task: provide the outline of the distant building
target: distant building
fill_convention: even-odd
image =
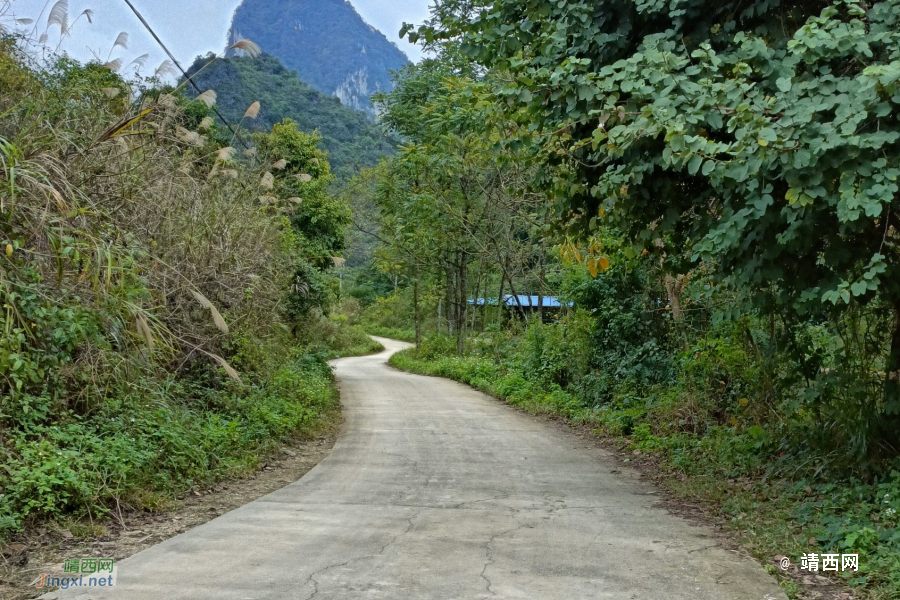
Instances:
[[[564,304],[560,302],[559,298],[554,296],[543,296],[542,298],[536,295],[504,295],[502,299],[502,305],[503,309],[512,315],[529,315],[539,312],[539,308],[543,305],[545,317],[557,314],[563,306],[569,307],[574,306],[572,302]],[[468,303],[477,307],[489,307],[498,306],[498,302],[496,297],[492,298],[485,298],[469,299]]]

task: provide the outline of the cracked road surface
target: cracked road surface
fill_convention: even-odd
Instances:
[[[347,426],[331,455],[299,481],[118,563],[118,586],[110,590],[54,592],[46,598],[297,600],[413,599],[432,600],[470,600],[489,599],[784,600],[779,587],[758,563],[720,548],[711,533],[657,507],[653,491],[632,472],[610,473],[616,467],[607,455],[574,436],[521,413],[463,385],[445,380],[401,373],[385,365],[387,357],[407,344],[379,339],[389,350],[379,355],[335,361]]]

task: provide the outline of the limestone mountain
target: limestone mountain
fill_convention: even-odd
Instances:
[[[392,90],[391,71],[400,69],[409,64],[408,58],[380,32],[365,22],[347,0],[244,0],[235,12],[230,35],[232,42],[242,38],[252,39],[266,52],[278,58],[288,69],[296,70],[301,80],[325,94],[338,97],[344,105],[372,113],[370,96],[378,92]]]

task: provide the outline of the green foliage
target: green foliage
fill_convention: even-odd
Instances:
[[[860,569],[854,578],[854,585],[883,585],[892,589],[900,589],[900,563],[897,558],[900,553],[900,531],[898,527],[898,511],[900,507],[900,474],[895,471],[882,482],[875,485],[858,484],[847,486],[828,484],[817,485],[812,488],[815,498],[799,504],[793,515],[798,524],[811,526],[816,533],[817,541],[831,552],[851,552],[860,554]]]
[[[451,51],[442,51],[439,58],[426,60],[399,73],[396,90],[379,98],[382,121],[406,141],[401,151],[374,170],[375,196],[380,213],[377,232],[382,244],[375,254],[379,270],[412,288],[412,328],[422,333],[426,318],[434,330],[456,333],[458,353],[462,350],[466,331],[501,315],[487,307],[469,302],[474,297],[497,296],[535,290],[548,291],[548,268],[554,266],[541,234],[548,226],[541,194],[525,189],[533,164],[529,155],[501,145],[515,125],[473,90],[478,73]]]
[[[294,121],[288,119],[275,125],[270,133],[258,133],[253,136],[259,154],[274,167],[262,177],[272,179],[264,188],[268,188],[268,199],[285,204],[280,211],[286,215],[291,227],[292,238],[290,243],[297,251],[293,272],[293,279],[287,301],[288,314],[294,321],[306,318],[315,308],[327,312],[334,298],[334,279],[326,275],[344,249],[346,229],[350,222],[350,209],[343,200],[329,194],[328,188],[333,179],[325,152],[318,147],[319,136],[299,131]]]
[[[403,341],[411,343],[415,343],[415,331],[407,329],[385,327],[377,325],[367,324],[362,327],[367,334],[385,338]]]
[[[321,0],[313,2],[296,2],[289,0],[244,0],[235,12],[231,35],[233,39],[245,37],[258,42],[264,51],[278,58],[289,69],[296,71],[301,79],[326,96],[338,95],[346,106],[371,111],[369,95],[376,91],[386,91],[392,89],[391,72],[410,64],[405,55],[382,34],[363,21],[350,3],[342,0]]]
[[[300,130],[309,133],[317,132],[321,137],[321,144],[328,154],[328,160],[338,176],[344,178],[351,176],[360,168],[374,166],[383,156],[393,153],[394,144],[382,134],[377,125],[364,113],[342,105],[338,99],[317,91],[299,79],[295,71],[289,71],[273,56],[263,55],[257,58],[237,57],[217,60],[195,77],[192,77],[214,57],[210,56],[198,58],[187,71],[201,90],[214,89],[217,93],[217,109],[233,124],[241,123],[241,128],[256,132],[265,132],[286,119],[292,119]],[[244,119],[245,111],[255,102],[260,102],[260,111],[256,119]]]
[[[261,155],[270,159],[273,164],[281,160],[286,161],[286,165],[273,171],[275,183],[272,191],[280,198],[296,199],[295,205],[290,207],[289,218],[294,230],[302,235],[305,252],[312,262],[320,268],[332,263],[331,258],[344,249],[345,232],[350,220],[349,207],[342,201],[329,195],[328,188],[333,180],[326,154],[319,147],[320,138],[316,133],[308,134],[298,129],[296,121],[289,119],[275,124],[270,133],[256,134],[253,138]]]
[[[288,436],[311,435],[337,407],[337,395],[331,383],[330,369],[321,357],[294,352],[279,359],[268,359],[264,372],[256,371],[257,381],[247,386],[230,385],[221,390],[206,390],[174,377],[162,383],[152,379],[143,379],[110,391],[110,398],[89,415],[55,415],[53,420],[22,425],[5,431],[5,445],[0,451],[5,470],[0,477],[4,492],[0,498],[0,533],[10,533],[26,521],[61,517],[65,514],[102,516],[117,505],[143,509],[136,501],[145,489],[169,495],[182,494],[186,489],[245,472]],[[272,356],[282,354],[282,348],[273,344],[262,350]],[[247,367],[239,353],[234,360],[239,367]]]
[[[377,298],[375,302],[363,310],[360,320],[367,325],[395,329],[402,329],[408,325],[408,316],[412,309],[410,297],[408,291],[403,293],[396,293]]]
[[[868,7],[854,0],[840,0],[819,12],[820,5],[803,2],[712,2],[692,0],[675,4],[618,2],[534,3],[500,2],[469,20],[470,4],[444,3],[437,30],[422,30],[425,36],[463,35],[463,52],[487,65],[514,74],[496,95],[529,109],[528,117],[546,131],[565,127],[572,139],[573,154],[585,167],[576,167],[561,208],[572,218],[596,223],[599,207],[606,208],[604,219],[630,234],[630,239],[652,250],[654,239],[678,243],[695,240],[694,255],[716,259],[722,271],[736,271],[738,281],[767,289],[777,301],[802,312],[818,309],[817,302],[874,298],[876,289],[895,297],[888,270],[895,260],[884,254],[882,218],[896,201],[896,146],[900,133],[888,122],[896,101],[897,3],[889,0]],[[853,60],[854,67],[835,72],[834,63]],[[520,31],[510,35],[514,23],[524,23]]]
[[[567,295],[595,316],[589,333],[590,341],[574,352],[591,347],[589,362],[582,370],[583,376],[573,382],[580,395],[598,405],[609,401],[620,382],[629,381],[638,389],[645,390],[652,385],[673,382],[672,355],[676,343],[669,327],[672,318],[664,308],[665,292],[652,280],[656,273],[651,269],[643,268],[639,261],[629,260],[621,252],[613,256],[610,267],[603,276],[594,278],[583,272],[572,273],[567,284]]]
[[[371,351],[373,346],[359,330],[345,331],[335,323],[329,336],[314,316],[290,314],[285,298],[316,290],[295,276],[299,269],[309,269],[327,291],[336,283],[322,271],[340,247],[348,208],[326,196],[331,171],[316,138],[286,123],[259,138],[260,156],[236,160],[232,152],[218,148],[206,105],[160,90],[146,90],[134,106],[128,99],[130,86],[107,69],[61,60],[40,71],[10,43],[0,48],[0,402],[0,536],[40,520],[103,515],[114,507],[152,508],[194,487],[249,470],[281,441],[296,435],[313,435],[331,420],[339,405],[326,358],[338,351]],[[309,207],[288,202],[288,194],[308,196]]]

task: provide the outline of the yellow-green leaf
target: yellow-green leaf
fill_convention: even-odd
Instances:
[[[608,258],[603,257],[599,259],[599,264],[601,272],[605,272],[609,269],[610,265],[610,262]]]

